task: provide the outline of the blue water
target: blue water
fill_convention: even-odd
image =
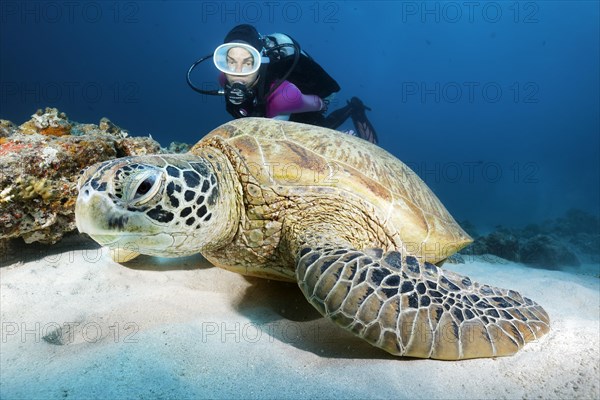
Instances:
[[[380,137],[380,145],[408,164],[420,174],[459,220],[469,219],[479,226],[520,225],[562,215],[568,208],[579,208],[598,215],[600,200],[599,7],[596,1],[498,2],[281,2],[38,2],[2,1],[0,5],[0,117],[21,124],[39,107],[57,107],[75,121],[97,123],[103,115],[135,135],[149,135],[165,145],[172,141],[193,142],[229,118],[222,99],[198,95],[186,85],[185,74],[190,64],[219,45],[230,28],[239,23],[253,23],[261,33],[283,32],[292,35],[343,87],[332,107],[343,105],[351,96],[358,96],[373,110],[368,114]],[[208,62],[193,76],[199,84],[215,87],[216,72]]]

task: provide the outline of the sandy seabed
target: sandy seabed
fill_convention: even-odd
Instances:
[[[296,285],[245,277],[213,267],[200,256],[169,260],[142,256],[124,266],[113,262],[105,249],[82,245],[53,248],[52,253],[38,254],[28,249],[15,256],[22,260],[0,267],[0,318],[2,323],[0,361],[0,399],[128,398],[368,398],[421,399],[522,398],[600,398],[600,265],[586,265],[571,272],[527,268],[515,263],[492,264],[477,258],[464,263],[445,267],[480,282],[517,290],[541,304],[550,313],[552,330],[547,336],[526,346],[516,356],[453,362],[391,357],[323,319],[306,301]]]

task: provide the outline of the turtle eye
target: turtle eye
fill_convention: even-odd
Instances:
[[[150,176],[143,181],[139,184],[135,193],[133,200],[135,200],[147,194],[152,188],[156,182],[156,178],[154,176]]]
[[[137,174],[131,177],[131,181],[129,185],[126,185],[131,189],[127,191],[129,195],[127,197],[130,203],[137,205],[141,205],[147,202],[157,194],[161,187],[160,172],[152,170]]]

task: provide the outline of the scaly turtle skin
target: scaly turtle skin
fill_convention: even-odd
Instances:
[[[435,265],[471,241],[424,182],[406,166],[384,150],[365,141],[324,128],[260,118],[244,118],[221,126],[202,139],[188,154],[129,157],[94,165],[82,175],[76,209],[77,228],[112,249],[115,260],[125,261],[139,254],[174,257],[200,253],[215,265],[242,274],[297,282],[309,302],[323,315],[370,343],[396,355],[450,360],[511,355],[527,343],[549,332],[549,317],[542,307],[516,292],[479,284]]]

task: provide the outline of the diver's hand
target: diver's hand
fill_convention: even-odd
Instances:
[[[323,99],[319,98],[319,99],[321,103],[320,111],[324,113],[328,112],[329,102],[327,99]]]

